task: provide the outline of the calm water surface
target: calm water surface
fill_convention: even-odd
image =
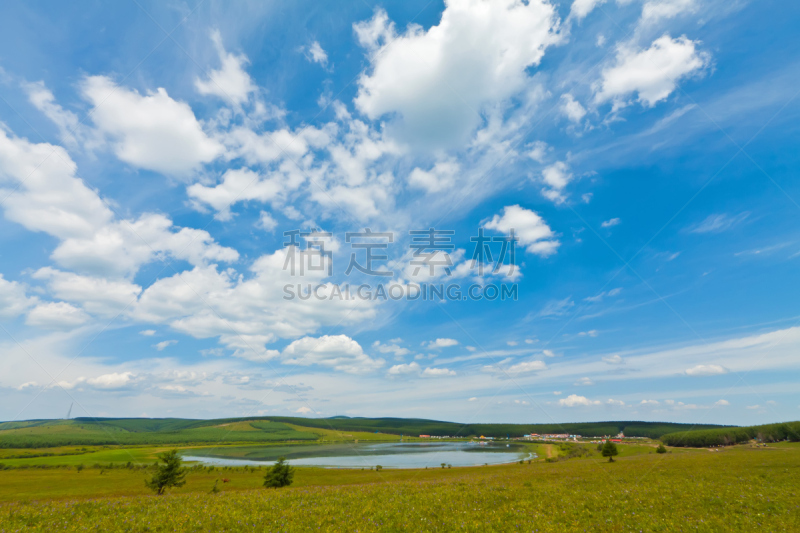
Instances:
[[[484,445],[470,442],[432,442],[428,443],[397,443],[317,445],[207,448],[203,449],[186,450],[183,460],[218,466],[270,465],[280,456],[285,456],[293,466],[317,466],[339,468],[367,468],[378,465],[387,468],[412,468],[439,467],[441,463],[457,466],[470,466],[500,464],[535,458],[535,454],[529,453],[522,445],[514,443],[493,443]]]

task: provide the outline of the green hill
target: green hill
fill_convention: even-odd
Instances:
[[[260,417],[201,420],[170,418],[77,418],[69,420],[36,420],[0,423],[0,448],[35,448],[61,446],[194,444],[220,443],[259,443],[286,441],[314,441],[322,436],[313,429],[352,432],[377,432],[395,435],[417,436],[421,434],[436,436],[466,437],[482,435],[495,438],[518,437],[533,433],[564,433],[588,436],[614,435],[622,431],[628,436],[658,438],[666,434],[693,429],[717,430],[724,427],[715,425],[693,426],[686,424],[617,421],[584,423],[546,424],[469,424],[421,419],[391,418],[352,418],[336,416],[331,418]],[[298,431],[297,426],[309,429]]]
[[[207,420],[165,419],[99,419],[77,418],[70,420],[49,421],[45,420],[0,423],[0,448],[35,448],[61,446],[92,445],[142,445],[187,444],[242,442],[265,442],[306,440],[313,441],[320,437],[314,432],[298,431],[281,422],[253,424],[250,420],[234,419]]]

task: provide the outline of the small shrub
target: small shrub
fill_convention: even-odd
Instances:
[[[286,457],[280,457],[278,460],[267,472],[264,479],[264,486],[268,488],[278,488],[290,485],[293,482],[294,470],[286,461]]]
[[[660,445],[656,448],[656,452],[659,454],[663,454],[667,453],[667,449],[666,448],[663,444],[658,444]]]
[[[177,449],[158,454],[159,459],[164,463],[162,467],[157,464],[155,473],[150,480],[145,480],[145,485],[159,495],[163,495],[167,488],[176,487],[181,487],[186,483],[185,478],[187,470],[181,466],[181,460]]]
[[[602,457],[609,457],[609,462],[613,462],[613,457],[619,454],[616,444],[608,440],[607,440],[603,446],[601,451]]]

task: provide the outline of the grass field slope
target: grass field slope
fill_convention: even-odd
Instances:
[[[294,485],[283,489],[262,489],[263,469],[192,470],[187,478],[187,485],[164,496],[146,495],[143,480],[147,473],[136,469],[88,470],[65,469],[0,471],[0,497],[12,495],[14,502],[0,503],[0,532],[25,531],[58,532],[87,531],[119,532],[280,531],[447,531],[484,532],[507,531],[573,532],[580,531],[670,533],[747,531],[800,532],[799,496],[800,444],[782,443],[764,447],[734,446],[715,453],[696,449],[681,449],[665,454],[648,453],[622,454],[612,464],[596,454],[567,460],[484,467],[384,471],[298,468]],[[216,494],[210,490],[221,477],[229,479]]]
[[[719,429],[724,427],[714,425],[692,426],[684,424],[641,422],[608,422],[552,424],[465,424],[419,419],[391,418],[353,418],[341,417],[313,419],[294,417],[257,417],[207,420],[128,418],[79,418],[68,420],[38,420],[0,423],[0,448],[38,448],[68,446],[117,445],[125,446],[142,445],[225,443],[244,442],[253,443],[287,441],[314,441],[327,435],[345,432],[376,433],[399,436],[417,436],[423,434],[435,436],[467,437],[484,435],[497,438],[518,437],[528,434],[563,433],[593,436],[615,435],[622,431],[628,436],[658,438],[665,434],[690,429]]]
[[[315,441],[320,436],[312,431],[299,431],[284,423],[265,420],[220,419],[214,420],[158,419],[99,419],[77,418],[70,420],[46,420],[0,423],[0,448],[35,448],[89,445],[125,445],[195,444],[231,442]]]

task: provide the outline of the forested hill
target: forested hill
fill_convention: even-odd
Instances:
[[[662,435],[661,440],[666,444],[672,446],[701,447],[739,444],[753,439],[763,442],[800,441],[800,422],[787,422],[745,427],[728,427],[712,429],[697,429],[689,431],[681,431]]]
[[[575,434],[585,436],[596,436],[615,435],[622,431],[627,436],[658,438],[667,433],[697,429],[716,429],[726,427],[718,425],[699,425],[657,422],[616,421],[580,423],[522,424],[501,424],[473,423],[469,424],[421,419],[391,418],[352,418],[342,417],[313,419],[275,416],[272,420],[308,427],[346,431],[377,431],[391,434],[416,436],[423,434],[434,436],[483,436],[499,438],[518,437],[529,434]]]
[[[627,436],[658,438],[665,434],[700,429],[723,429],[725,426],[622,421],[552,424],[469,424],[421,419],[391,418],[347,418],[252,417],[203,420],[169,418],[161,419],[139,418],[78,418],[67,420],[37,420],[0,423],[0,448],[24,448],[80,445],[142,445],[300,441],[314,441],[331,431],[380,433],[394,435],[417,436],[422,435],[460,437],[484,436],[497,438],[518,437],[528,434],[564,433],[591,436],[617,435],[621,430]]]

